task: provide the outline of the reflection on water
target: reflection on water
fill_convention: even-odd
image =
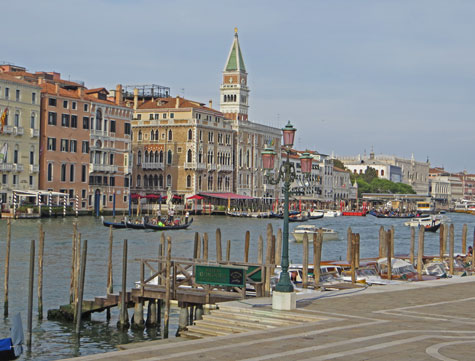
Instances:
[[[26,326],[29,251],[30,239],[37,239],[40,221],[45,232],[43,300],[45,312],[68,302],[71,263],[72,225],[74,218],[55,218],[38,220],[13,220],[10,262],[9,295],[9,313],[21,312],[25,330]],[[117,330],[118,309],[111,309],[112,319],[107,323],[105,312],[92,315],[91,321],[84,322],[79,341],[71,323],[42,320],[36,320],[36,301],[35,297],[34,310],[32,353],[22,355],[22,360],[52,360],[114,350],[116,345],[126,343],[161,338],[159,330],[150,330],[121,332]],[[244,253],[244,238],[246,230],[251,231],[250,262],[257,260],[257,239],[260,234],[265,238],[267,223],[272,223],[275,232],[283,224],[281,219],[252,219],[215,216],[196,216],[192,227],[187,230],[168,232],[173,241],[172,254],[176,257],[192,257],[194,232],[209,232],[209,259],[215,259],[215,232],[217,227],[221,228],[223,245],[231,239],[231,260],[242,261]],[[404,220],[384,219],[368,217],[347,217],[325,218],[308,222],[337,230],[341,240],[324,242],[322,260],[346,258],[346,234],[348,226],[361,235],[361,257],[373,257],[377,255],[379,227],[395,226],[395,253],[409,253],[410,228],[403,226]],[[84,298],[88,299],[105,294],[107,282],[108,230],[95,217],[80,217],[79,230],[83,239],[88,239],[88,252]],[[121,284],[122,240],[129,239],[127,284],[129,289],[139,277],[139,265],[135,258],[152,258],[157,255],[161,233],[147,230],[114,230],[113,266],[114,290],[119,292]],[[455,251],[460,252],[462,226],[465,222],[469,227],[467,244],[472,244],[475,216],[463,214],[449,214],[455,226]],[[0,284],[3,286],[5,258],[6,220],[0,219]],[[425,254],[438,254],[439,233],[426,233]],[[294,242],[290,234],[290,258],[292,263],[301,263],[302,244]],[[169,334],[174,336],[177,326],[178,310],[172,309]],[[0,338],[9,336],[9,318],[0,323]],[[290,223],[290,233],[299,224]],[[2,288],[0,302],[3,306],[4,293]]]

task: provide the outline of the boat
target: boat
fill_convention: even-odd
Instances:
[[[182,224],[165,225],[161,226],[156,224],[146,223],[144,225],[146,229],[161,230],[179,230],[188,228],[193,222],[193,218],[191,218],[188,223]]]
[[[344,211],[340,214],[343,216],[366,216],[366,211]]]
[[[323,241],[336,240],[340,239],[337,232],[331,229],[327,228],[320,228],[315,225],[298,225],[292,233],[296,242],[302,242],[305,232],[308,236],[308,240],[313,240],[313,235],[318,233],[320,229],[323,230]]]
[[[119,222],[113,222],[105,221],[103,216],[101,216],[102,222],[104,226],[108,227],[112,226],[114,228],[118,229],[122,229],[127,228],[127,224],[123,221]]]
[[[422,201],[418,201],[420,202],[416,202],[416,209],[418,213],[434,213],[435,209],[434,205],[432,202]]]
[[[324,217],[324,212],[322,211],[308,211],[307,213],[307,217],[310,219],[319,219]]]
[[[434,217],[436,216],[425,216],[427,217],[413,218],[409,221],[405,222],[405,226],[414,227],[424,227],[426,232],[435,232],[439,229],[441,224],[442,224],[442,220],[439,218]]]
[[[126,225],[127,228],[136,229],[146,229],[145,224],[146,223],[140,223],[128,222],[127,220]]]
[[[341,216],[341,212],[339,211],[329,210],[325,210],[324,213],[324,217],[334,217]]]
[[[392,212],[384,213],[373,210],[369,212],[367,212],[371,215],[378,218],[405,219],[415,218],[417,216],[414,214],[401,214],[397,212]]]
[[[308,217],[303,215],[304,214],[298,213],[300,214],[290,215],[289,218],[289,222],[304,222],[310,219]]]
[[[24,335],[22,326],[21,317],[19,312],[12,317],[12,322],[11,333],[9,338],[0,339],[0,360],[14,360],[21,356],[23,349]]]

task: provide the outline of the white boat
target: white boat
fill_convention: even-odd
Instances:
[[[414,227],[433,227],[441,224],[445,224],[450,223],[451,219],[444,215],[430,215],[424,217],[412,218],[411,220],[404,223],[405,226]]]
[[[319,227],[315,225],[298,225],[292,233],[296,242],[303,242],[303,237],[306,232],[308,237],[309,242],[313,240],[313,235],[318,233],[321,228],[323,231],[323,241],[335,240],[339,240],[338,234],[335,230],[327,228]]]

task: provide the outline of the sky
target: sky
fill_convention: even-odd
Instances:
[[[375,153],[430,161],[431,167],[443,167],[450,172],[467,171],[475,174],[474,143],[475,137],[475,2],[467,0],[373,0],[254,1],[138,0],[17,0],[2,3],[1,12],[0,61],[24,66],[30,71],[58,71],[66,79],[84,81],[89,88],[104,86],[112,90],[118,84],[157,84],[171,88],[171,94],[206,103],[211,99],[215,108],[219,108],[219,88],[226,59],[237,27],[250,87],[249,120],[281,128],[290,120],[297,129],[295,147],[341,156]]]

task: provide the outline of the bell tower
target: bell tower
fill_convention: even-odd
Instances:
[[[227,58],[226,64],[223,73],[223,78],[220,90],[220,110],[227,118],[235,120],[248,120],[248,106],[249,93],[250,91],[247,85],[247,74],[242,55],[238,39],[238,32],[236,27],[233,42]]]

